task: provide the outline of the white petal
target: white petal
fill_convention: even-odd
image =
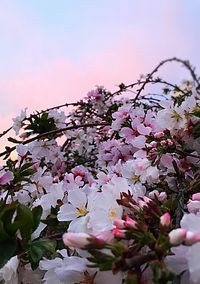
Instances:
[[[87,201],[87,199],[86,195],[83,191],[79,190],[70,190],[68,193],[68,201],[75,207],[77,208],[81,205],[79,204],[83,204],[85,205]]]
[[[76,214],[75,212],[76,208],[73,205],[69,204],[65,204],[61,206],[59,211],[57,217],[59,221],[67,221],[74,220],[76,218]]]

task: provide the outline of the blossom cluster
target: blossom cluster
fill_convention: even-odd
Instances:
[[[7,146],[0,156],[4,158],[0,171],[0,282],[8,284],[16,283],[75,284],[97,284],[108,283],[112,284],[153,283],[200,283],[200,105],[199,80],[189,62],[174,58],[161,62],[154,71],[135,83],[128,86],[121,84],[118,91],[112,94],[102,86],[90,91],[84,99],[74,104],[66,104],[29,115],[26,109],[22,110],[20,115],[13,119],[13,129],[16,135],[7,139],[15,146]],[[191,72],[192,80],[184,82],[178,86],[153,77],[160,67],[169,61],[181,62]],[[146,84],[165,84],[160,95],[143,95],[143,90]],[[70,111],[61,110],[71,105],[75,107]],[[135,86],[140,89],[132,91]],[[14,151],[16,159],[11,155]]]

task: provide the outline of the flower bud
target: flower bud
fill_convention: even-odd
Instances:
[[[192,195],[192,200],[195,201],[200,201],[200,193],[196,193]]]
[[[160,142],[161,146],[165,146],[167,142],[164,140],[163,140]]]
[[[128,228],[132,228],[136,229],[137,227],[137,222],[128,216],[126,216],[125,226]]]
[[[150,144],[150,145],[152,148],[156,148],[157,146],[157,142],[156,141],[152,141]]]
[[[112,231],[112,233],[115,237],[120,238],[125,238],[125,231],[122,230],[117,228],[113,228]]]
[[[170,225],[171,221],[171,217],[169,213],[167,212],[163,214],[160,218],[160,223],[162,226],[166,226],[166,227]]]
[[[114,224],[117,228],[121,229],[125,227],[125,221],[120,219],[115,219],[113,222],[113,226]]]
[[[156,199],[154,198],[159,196],[159,191],[158,190],[154,190],[150,192],[149,193],[149,197],[152,199]]]
[[[171,139],[167,139],[167,142],[168,146],[172,146],[174,144],[172,140]]]
[[[89,244],[90,244],[90,240],[93,238],[88,234],[84,233],[74,233],[68,232],[63,235],[63,241],[65,245],[72,249],[79,248],[83,248]]]
[[[185,242],[186,237],[186,233],[187,233],[186,229],[178,228],[179,229],[175,229],[170,232],[168,236],[169,236],[169,241],[171,245],[176,246],[181,245],[179,244],[183,243],[184,240]]]
[[[155,139],[156,138],[160,138],[164,136],[164,134],[161,130],[161,132],[158,132],[154,134]]]
[[[186,238],[184,242],[185,245],[192,245],[198,242],[200,242],[200,235],[199,231],[198,233],[193,233],[195,232],[188,231],[186,234]]]
[[[160,201],[164,201],[167,197],[167,196],[166,192],[161,192],[158,197],[159,202]]]

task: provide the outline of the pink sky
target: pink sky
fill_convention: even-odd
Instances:
[[[180,0],[147,1],[125,0],[96,1],[88,0],[84,1],[78,0],[73,3],[69,1],[46,1],[32,0],[28,1],[22,0],[16,1],[12,0],[0,2],[0,29],[1,39],[0,56],[1,63],[0,72],[0,87],[1,103],[0,107],[1,131],[12,124],[12,118],[19,114],[21,109],[27,107],[29,111],[47,108],[67,101],[71,102],[84,97],[86,93],[97,85],[103,85],[109,89],[114,90],[117,84],[122,82],[129,83],[135,81],[141,73],[147,73],[162,59],[173,56],[189,59],[199,68],[199,34],[200,22],[197,11],[199,11],[200,5],[198,1],[191,1],[190,4]],[[173,79],[173,69],[167,69],[167,75]]]

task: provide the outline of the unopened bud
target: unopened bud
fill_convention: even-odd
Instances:
[[[168,143],[164,140],[163,140],[160,142],[161,146],[164,146]]]
[[[200,201],[200,193],[196,193],[192,195],[192,200],[195,201]]]
[[[200,235],[199,231],[198,233],[190,232],[189,230],[186,234],[186,238],[184,242],[185,245],[192,245],[198,242],[200,242]]]
[[[156,199],[154,198],[159,196],[159,191],[158,190],[154,190],[150,192],[149,193],[149,197],[152,199]]]
[[[164,136],[164,133],[162,132],[158,132],[154,134],[155,139],[156,138],[160,138]]]
[[[113,228],[112,231],[112,233],[115,237],[120,238],[125,238],[125,231],[122,230],[117,228]]]
[[[152,148],[156,148],[157,146],[157,142],[156,141],[152,141],[150,144],[150,145]]]
[[[125,221],[120,219],[115,219],[113,222],[113,223],[117,228],[121,229],[125,227]]]
[[[166,227],[170,225],[171,221],[171,217],[169,213],[167,212],[163,214],[160,218],[160,223],[162,226],[166,226]]]
[[[172,140],[171,139],[167,139],[167,142],[168,146],[172,146],[174,144]]]
[[[164,201],[167,197],[167,196],[166,192],[161,192],[158,197],[159,201]]]
[[[74,233],[68,232],[63,235],[63,241],[66,246],[72,249],[79,248],[83,248],[89,244],[90,244],[90,240],[93,238],[88,234],[84,233]]]
[[[133,228],[136,229],[137,227],[137,222],[128,216],[126,216],[125,226],[129,228]]]
[[[169,241],[171,245],[176,246],[177,246],[184,242],[186,238],[186,233],[187,233],[186,229],[178,228],[179,229],[175,229],[170,232],[168,236],[169,236]]]

